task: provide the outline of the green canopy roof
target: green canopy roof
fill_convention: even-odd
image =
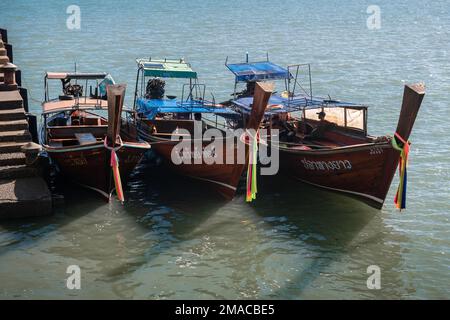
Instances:
[[[156,59],[147,58],[143,59],[137,59],[136,61],[138,64],[139,68],[143,68],[144,72],[144,76],[156,77],[167,78],[188,78],[193,79],[197,78],[197,73],[192,70],[191,66],[182,59],[177,60],[163,59]]]

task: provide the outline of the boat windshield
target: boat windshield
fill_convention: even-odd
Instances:
[[[318,120],[321,113],[323,113],[324,120],[337,125],[338,126],[350,129],[354,129],[366,132],[366,127],[367,107],[363,106],[353,105],[341,105],[343,106],[335,105],[324,105],[320,108],[309,108],[305,109],[303,114],[303,118],[309,120]]]

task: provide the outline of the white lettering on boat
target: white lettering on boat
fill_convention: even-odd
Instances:
[[[379,147],[372,147],[374,148],[370,148],[369,154],[372,155],[384,154],[383,153],[383,149]]]
[[[194,150],[189,150],[183,149],[179,150],[179,157],[185,161],[189,161],[191,159],[201,159],[205,160],[207,159],[216,158],[216,153],[214,148],[207,149],[204,147],[202,147],[202,151],[200,151],[195,147],[194,146]]]
[[[343,160],[321,161],[315,161],[307,160],[305,157],[302,161],[301,159],[302,164],[303,164],[305,169],[310,170],[332,170],[330,171],[339,170],[351,170],[352,168],[351,162],[348,160]]]

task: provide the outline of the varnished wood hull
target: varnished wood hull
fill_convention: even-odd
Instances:
[[[101,194],[108,201],[115,188],[110,163],[111,151],[108,150],[101,144],[91,146],[78,146],[63,148],[52,148],[47,146],[43,146],[52,160],[56,163],[64,179],[94,190]],[[130,174],[141,159],[143,155],[148,149],[148,144],[143,145],[138,143],[126,144],[116,152],[119,159],[119,168],[123,186],[126,184]]]
[[[152,144],[152,149],[163,158],[165,166],[166,166],[175,173],[202,181],[227,199],[233,199],[242,174],[246,164],[232,163],[233,164],[207,163],[202,160],[202,163],[194,163],[194,159],[191,157],[191,164],[187,163],[175,164],[172,159],[172,153],[174,148],[178,142],[165,139],[160,139],[154,136],[146,136],[146,140]],[[218,151],[214,156],[218,159],[226,159],[227,150],[224,146],[223,150],[224,154]],[[229,152],[234,152],[234,159],[237,160],[237,148],[236,146]],[[211,142],[204,142],[200,144],[203,149]],[[198,159],[198,152],[194,153],[194,145],[191,149],[192,154],[196,154]]]
[[[158,126],[155,127],[157,134],[152,134],[151,121],[144,119],[140,119],[138,128],[140,138],[151,143],[153,149],[163,158],[166,165],[179,174],[203,181],[208,184],[215,190],[226,198],[231,200],[234,196],[243,171],[247,167],[249,152],[248,146],[244,141],[240,142],[235,141],[235,137],[223,139],[232,139],[232,141],[223,140],[221,148],[214,149],[214,153],[207,148],[212,142],[208,140],[204,140],[196,142],[191,140],[190,148],[187,152],[187,157],[182,156],[184,161],[179,161],[173,155],[174,148],[178,145],[179,141],[172,141],[171,137],[176,137],[177,135],[174,130],[159,131]],[[254,101],[249,119],[246,129],[257,130],[261,123],[266,106],[273,91],[273,85],[269,83],[261,83],[257,82],[255,88]],[[177,154],[184,153],[182,146],[174,150]],[[167,138],[162,138],[160,133],[163,133]],[[195,133],[194,127],[193,132],[188,130],[190,134]],[[239,139],[245,139],[242,134]],[[179,128],[184,129],[183,125]]]
[[[405,85],[402,106],[395,136],[381,142],[367,143],[327,149],[306,150],[300,145],[293,148],[280,146],[280,168],[289,175],[309,184],[350,195],[359,199],[378,209],[383,205],[399,162],[400,151],[394,149],[389,139],[395,139],[397,145],[403,147],[404,143],[408,140],[425,93],[424,84]]]
[[[385,200],[398,163],[399,152],[393,149],[389,142],[368,144],[339,148],[328,150],[296,150],[280,147],[280,168],[282,172],[301,181],[330,190],[344,193],[357,198],[376,208],[381,208]]]

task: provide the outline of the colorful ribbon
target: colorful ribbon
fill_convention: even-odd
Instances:
[[[256,133],[253,137],[248,133],[249,140],[249,158],[247,172],[247,183],[246,202],[250,202],[256,198],[257,188],[257,162],[258,142],[258,138]],[[251,137],[254,141],[250,141]]]
[[[405,141],[398,133],[395,133],[395,137],[396,137],[403,143],[403,147],[399,146],[395,138],[391,139],[391,143],[394,149],[400,152],[399,167],[400,182],[397,191],[394,201],[395,204],[398,209],[401,210],[406,208],[406,200],[407,178],[407,169],[409,149],[409,145],[410,145],[409,141]]]
[[[122,185],[119,168],[119,159],[116,153],[116,151],[122,147],[122,142],[119,147],[115,148],[112,148],[107,145],[107,139],[105,136],[104,144],[105,148],[109,150],[111,150],[111,154],[110,165],[112,168],[113,176],[115,184],[115,188],[118,199],[122,204],[125,201],[124,196]]]

